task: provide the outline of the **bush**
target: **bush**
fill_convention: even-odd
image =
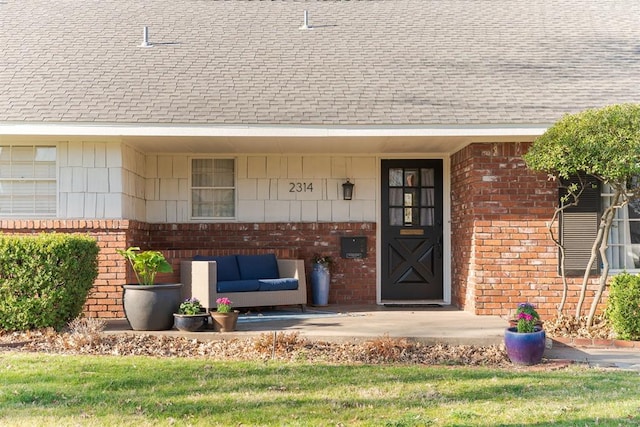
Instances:
[[[619,338],[627,340],[640,340],[640,275],[632,275],[627,273],[623,273],[614,277],[611,283],[609,298],[606,311],[606,316],[611,322],[613,328]]]
[[[70,321],[79,315],[97,276],[97,258],[99,249],[95,240],[87,236],[69,235],[51,233],[34,236],[8,236],[0,235],[0,329],[9,330],[24,330],[47,327],[53,327],[59,330]]]

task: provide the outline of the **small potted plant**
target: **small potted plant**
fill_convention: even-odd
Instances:
[[[214,330],[220,332],[230,332],[235,330],[239,313],[239,310],[232,310],[232,301],[226,297],[221,297],[216,299],[216,311],[211,311],[211,315],[213,322]]]
[[[169,273],[173,271],[172,267],[167,261],[162,253],[158,251],[141,251],[139,247],[130,247],[126,250],[118,249],[116,252],[127,260],[134,271],[138,284],[127,284],[123,285],[124,290],[123,299],[124,312],[129,324],[133,330],[167,330],[172,328],[174,322],[173,315],[178,309],[180,305],[182,284],[178,283],[168,284],[160,284],[154,283],[157,273]]]
[[[515,364],[530,365],[539,363],[541,361],[545,346],[546,335],[544,330],[540,325],[540,317],[533,304],[526,302],[518,304],[516,312],[516,326],[509,327],[505,332],[504,342],[506,350],[510,360]]]
[[[188,298],[181,303],[179,308],[178,313],[174,313],[174,325],[178,330],[192,332],[200,330],[206,325],[209,314],[205,312],[203,307],[198,299],[191,297],[193,298]]]
[[[333,258],[327,255],[315,254],[312,259],[313,263],[313,268],[311,272],[312,300],[312,304],[315,306],[327,306],[328,304],[330,283],[330,268],[333,263]]]

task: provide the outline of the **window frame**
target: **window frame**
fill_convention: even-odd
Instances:
[[[189,210],[189,219],[192,221],[233,221],[237,219],[238,199],[238,192],[237,169],[238,162],[236,157],[226,156],[193,156],[189,158],[189,192],[188,196]],[[219,217],[197,216],[194,215],[194,208],[193,193],[194,189],[228,189],[233,190],[233,216],[225,217]],[[193,172],[194,160],[233,160],[233,186],[209,187],[194,187],[193,182]]]
[[[53,189],[51,194],[46,194],[47,197],[53,196],[53,209],[49,212],[37,211],[38,201],[38,193],[35,187],[30,195],[33,199],[33,203],[32,210],[28,212],[15,212],[15,207],[13,201],[15,194],[14,192],[9,193],[11,213],[0,212],[0,218],[54,218],[58,217],[59,209],[59,157],[60,151],[57,144],[45,144],[31,143],[11,144],[13,143],[4,144],[0,143],[0,148],[9,148],[9,149],[29,147],[33,149],[33,156],[31,160],[34,171],[33,176],[29,177],[18,177],[10,176],[6,177],[0,176],[0,185],[4,182],[8,183],[25,182],[31,182],[35,183],[42,182],[53,184]],[[55,157],[53,161],[53,176],[49,177],[36,177],[35,168],[37,161],[37,148],[53,149]],[[13,165],[11,157],[8,165]]]
[[[630,222],[640,222],[640,218],[630,221],[629,208],[628,204],[621,208],[616,210],[609,236],[607,236],[607,255],[610,265],[610,274],[618,274],[623,272],[627,272],[635,274],[640,273],[640,267],[629,268],[625,266],[620,266],[620,261],[624,262],[627,257],[618,255],[614,258],[614,250],[622,251],[620,253],[624,254],[632,250],[632,246],[640,247],[640,244],[631,242],[630,235],[625,234],[629,228]],[[601,194],[602,198],[602,204],[603,208],[610,205],[610,201],[608,201],[613,195],[605,185]],[[617,229],[617,237],[622,236],[624,240],[621,244],[614,234]],[[624,227],[623,231],[620,231],[620,226]],[[614,265],[614,259],[618,260]]]

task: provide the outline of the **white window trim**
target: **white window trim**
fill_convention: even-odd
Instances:
[[[238,177],[237,175],[238,171],[237,164],[238,166],[237,157],[221,156],[209,155],[211,156],[193,156],[188,158],[189,166],[189,185],[188,198],[189,220],[196,222],[225,222],[234,221],[237,219],[238,209]],[[229,217],[199,217],[193,215],[193,202],[192,195],[194,187],[193,184],[193,160],[200,160],[198,159],[211,160],[233,160],[234,164],[234,187],[214,187],[218,189],[234,189],[234,215]]]
[[[34,210],[30,212],[8,213],[4,213],[0,212],[0,218],[14,218],[18,219],[23,218],[55,218],[58,216],[60,200],[59,195],[59,157],[60,151],[57,144],[18,143],[10,143],[8,144],[0,144],[0,147],[5,147],[9,148],[18,147],[32,147],[35,149],[39,147],[46,148],[52,148],[55,150],[54,173],[52,178],[33,177],[29,178],[0,177],[0,182],[18,182],[22,181],[41,182],[48,182],[54,184],[53,197],[55,198],[53,211],[49,213],[39,212],[35,209],[38,205],[37,200],[34,200]],[[35,163],[35,158],[33,158],[31,163]],[[34,199],[37,197],[34,193]]]

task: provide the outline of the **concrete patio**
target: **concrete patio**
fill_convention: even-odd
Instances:
[[[409,338],[428,344],[438,343],[476,345],[489,345],[502,343],[504,330],[507,326],[506,320],[496,316],[478,316],[450,307],[388,307],[372,305],[366,306],[332,306],[326,307],[308,307],[304,313],[293,307],[282,310],[282,315],[272,316],[273,311],[265,310],[263,316],[259,313],[251,314],[251,320],[241,314],[236,331],[232,333],[220,333],[209,330],[191,333],[174,330],[164,331],[132,331],[125,319],[109,321],[105,333],[120,333],[124,332],[166,335],[187,336],[203,340],[214,339],[226,339],[257,336],[266,332],[297,332],[300,336],[325,341],[365,340],[384,336]]]

